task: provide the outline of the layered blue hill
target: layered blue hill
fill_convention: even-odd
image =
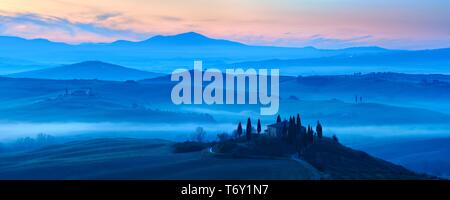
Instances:
[[[280,85],[280,114],[284,116],[294,111],[301,113],[305,121],[314,122],[319,119],[325,123],[337,125],[345,125],[416,124],[448,124],[450,120],[448,99],[450,86],[445,82],[435,82],[447,80],[449,76],[392,74],[372,74],[359,76],[323,76],[301,77],[284,77]],[[98,110],[111,116],[113,112],[108,112],[113,108],[117,111],[126,108],[127,112],[136,114],[135,108],[142,108],[160,109],[176,112],[185,112],[208,113],[222,122],[234,122],[244,115],[258,115],[261,105],[174,105],[171,100],[171,90],[176,83],[171,81],[168,75],[151,79],[124,82],[91,80],[63,80],[0,78],[0,99],[3,103],[0,107],[5,107],[4,114],[0,116],[0,120],[32,121],[36,120],[37,113],[49,113],[45,116],[51,116],[51,111],[55,111],[53,120],[59,120],[61,115],[68,118],[67,112],[76,114],[70,109],[82,105],[81,113],[83,117],[86,112],[82,109],[89,110],[89,114]],[[355,94],[362,97],[362,103],[354,103]],[[273,118],[261,116],[261,120],[269,122]],[[404,81],[394,81],[402,76]],[[432,79],[427,82],[422,80]],[[98,115],[89,115],[94,117]]]
[[[126,80],[136,80],[152,78],[156,77],[161,75],[161,74],[138,70],[124,67],[117,65],[96,61],[88,61],[79,63],[57,67],[45,69],[12,74],[8,77],[27,78],[50,79],[64,80],[77,79],[88,79],[111,80],[121,81]]]
[[[74,45],[54,42],[43,39],[28,40],[23,38],[0,36],[0,74],[6,74],[3,69],[10,71],[16,66],[21,67],[21,71],[28,70],[23,68],[23,63],[19,60],[28,60],[38,64],[29,69],[42,69],[46,66],[51,65],[55,66],[67,63],[74,63],[89,60],[98,60],[148,71],[169,73],[175,68],[192,66],[193,60],[202,59],[205,67],[225,67],[237,65],[247,67],[260,66],[277,67],[287,72],[286,68],[294,66],[298,69],[309,67],[328,67],[333,66],[352,67],[351,71],[358,71],[370,66],[384,67],[383,71],[395,71],[400,72],[410,70],[412,66],[423,72],[435,72],[440,73],[447,70],[450,62],[450,49],[444,49],[410,51],[406,50],[391,50],[378,47],[357,47],[333,50],[319,49],[312,47],[287,47],[265,46],[254,46],[232,41],[212,38],[193,32],[165,36],[159,35],[146,40],[135,42],[122,40],[110,43],[90,43]],[[296,70],[284,75],[299,75]]]
[[[309,66],[326,66],[330,67],[337,66],[389,66],[408,67],[423,66],[427,65],[439,67],[446,67],[450,66],[450,61],[449,57],[450,53],[450,48],[429,50],[407,51],[400,51],[388,50],[365,48],[353,48],[342,50],[348,53],[338,55],[316,58],[286,59],[275,59],[256,61],[229,64],[232,66],[273,67],[287,67],[292,66],[296,67]],[[365,54],[360,52],[367,52]]]

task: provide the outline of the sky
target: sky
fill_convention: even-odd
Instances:
[[[359,46],[377,46],[394,49],[426,49],[450,47],[450,1],[446,0],[291,0],[225,0],[221,1],[201,0],[79,0],[0,0],[0,35],[17,36],[27,38],[43,38],[55,41],[75,44],[89,42],[111,42],[119,39],[136,41],[143,40],[155,35],[170,35],[193,31],[215,38],[232,40],[254,45],[269,45],[298,47],[309,46],[332,49]]]

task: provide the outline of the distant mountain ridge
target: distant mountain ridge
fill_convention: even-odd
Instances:
[[[28,78],[51,79],[63,80],[78,79],[88,79],[111,80],[117,81],[132,80],[138,80],[152,78],[156,77],[161,75],[161,74],[144,71],[128,68],[121,66],[102,62],[98,61],[88,61],[69,65],[63,65],[63,66],[25,72],[17,73],[9,75],[9,77],[22,78]]]
[[[36,39],[28,39],[12,36],[0,36],[0,44],[4,45],[8,45],[9,48],[19,45],[33,45],[37,46],[42,45],[64,46],[70,46],[70,45],[65,43],[59,42],[55,42],[45,39],[40,38]]]
[[[229,65],[246,66],[267,66],[265,67],[281,66],[285,67],[290,66],[369,66],[414,66],[437,65],[441,67],[450,66],[450,48],[443,49],[408,51],[396,50],[386,50],[375,48],[352,48],[343,50],[349,53],[342,55],[337,55],[315,58],[285,59],[274,59],[234,63]],[[368,53],[361,54],[355,53],[359,50]]]
[[[420,50],[392,50],[371,46],[340,49],[319,49],[312,47],[293,47],[259,46],[249,45],[233,41],[211,38],[195,32],[188,32],[180,34],[164,36],[158,35],[145,40],[136,42],[121,40],[110,43],[88,43],[75,45],[49,41],[45,39],[37,39],[29,40],[16,37],[0,36],[0,75],[7,73],[4,71],[14,71],[14,67],[22,67],[19,71],[27,71],[19,60],[27,60],[39,64],[28,69],[41,69],[48,66],[55,66],[68,63],[82,62],[88,60],[97,60],[154,72],[169,73],[177,68],[191,66],[194,60],[201,59],[206,67],[225,67],[237,65],[275,66],[281,69],[291,66],[297,67],[336,66],[351,67],[355,72],[368,66],[384,67],[385,71],[392,71],[401,72],[405,69],[409,70],[412,65],[422,72],[437,69],[432,72],[446,73],[450,64],[450,49]],[[298,71],[283,75],[299,75]],[[7,63],[3,59],[15,62],[8,62],[6,66],[1,63]]]
[[[163,35],[158,35],[142,41],[136,42],[132,42],[124,40],[120,40],[112,43],[117,45],[124,44],[133,45],[131,44],[140,45],[145,45],[166,46],[164,45],[173,46],[210,46],[214,45],[235,46],[243,46],[244,44],[227,40],[215,39],[210,38],[195,32],[187,32],[182,34],[165,36]]]
[[[246,46],[245,44],[238,42],[228,40],[211,38],[201,34],[194,32],[187,32],[173,35],[156,35],[145,40],[140,41],[118,40],[113,42],[107,43],[92,43],[70,44],[62,42],[56,42],[41,38],[31,39],[27,39],[19,37],[11,36],[0,36],[0,44],[9,45],[9,47],[13,47],[18,45],[33,46],[45,46],[45,45],[65,47],[90,46],[102,46],[107,45],[111,46],[118,45],[131,45],[166,46],[164,45],[173,46],[211,46],[215,45],[236,46]]]

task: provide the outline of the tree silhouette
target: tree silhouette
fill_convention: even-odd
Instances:
[[[238,138],[240,138],[242,134],[243,131],[241,122],[239,122],[237,129],[237,134]]]
[[[288,142],[292,144],[295,143],[295,140],[297,137],[298,128],[295,121],[295,117],[293,115],[290,119],[289,124],[289,128],[288,132],[289,132],[288,138]]]
[[[321,139],[323,135],[322,125],[321,125],[319,121],[317,123],[316,130],[318,138]]]
[[[285,123],[283,123],[282,128],[282,133],[281,134],[283,135],[281,135],[283,139],[286,139],[288,130],[288,126],[287,128]]]
[[[204,129],[202,128],[204,127],[197,127],[193,136],[192,137],[193,140],[199,142],[204,142],[205,136],[206,138],[206,133]]]
[[[261,132],[261,124],[260,119],[258,119],[257,126],[257,133],[260,134]]]
[[[301,123],[300,115],[298,113],[297,116],[296,121],[297,127],[301,127],[302,124]]]
[[[281,123],[281,118],[279,114],[277,117],[277,121],[275,122],[280,123]]]
[[[309,125],[308,124],[307,136],[308,140],[308,144],[310,144],[310,145],[314,143],[314,131],[313,131],[311,126]]]
[[[291,143],[292,139],[291,141],[293,133],[292,130],[293,126],[292,121],[293,123],[292,118],[292,116],[290,116],[288,123],[288,129],[287,142],[290,143]]]
[[[247,140],[250,140],[251,138],[252,131],[252,127],[250,118],[248,118],[246,128],[246,136]]]
[[[336,143],[339,143],[338,139],[336,135],[333,135],[332,138]]]
[[[309,124],[308,127],[307,126],[305,136],[305,140],[304,143],[305,141],[305,146],[308,146],[309,144],[310,139],[309,138]]]

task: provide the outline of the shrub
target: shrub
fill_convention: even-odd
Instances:
[[[187,142],[178,143],[174,144],[174,152],[177,153],[184,153],[201,151],[202,150],[209,147],[211,145],[208,143],[199,142],[195,142],[185,141]]]
[[[222,134],[218,134],[217,136],[219,140],[219,142],[223,142],[229,140],[230,138],[229,134],[227,133],[220,133]]]
[[[227,141],[217,144],[215,148],[218,153],[229,153],[233,151],[237,146],[236,142],[232,141]]]

